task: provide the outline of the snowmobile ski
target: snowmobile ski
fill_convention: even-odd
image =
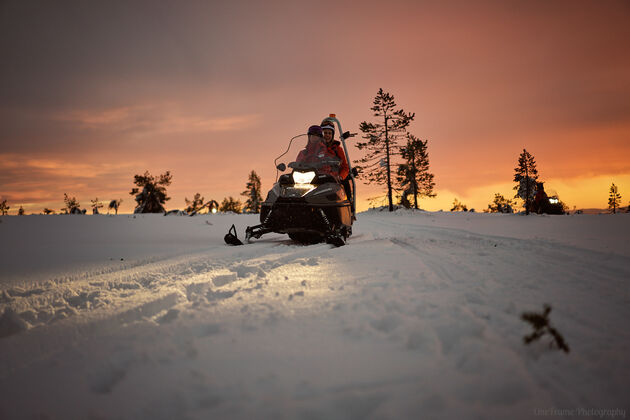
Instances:
[[[234,224],[233,224],[230,229],[228,233],[224,236],[224,240],[227,244],[236,246],[240,245],[244,245],[242,241],[238,239],[236,229]]]

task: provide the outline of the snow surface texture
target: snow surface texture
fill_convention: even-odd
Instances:
[[[270,235],[242,247],[225,246],[222,237],[234,222],[241,236],[245,226],[257,223],[256,215],[211,215],[187,217],[153,215],[0,217],[0,418],[95,419],[254,418],[283,419],[490,418],[531,419],[560,409],[584,419],[576,410],[617,409],[629,417],[630,331],[626,325],[630,317],[630,215],[523,216],[519,215],[374,211],[360,214],[348,245],[339,249],[325,244],[300,246],[281,235]],[[544,303],[552,305],[551,324],[563,335],[572,350],[567,354],[550,347],[549,336],[525,347],[523,339],[532,329],[519,318],[522,311],[541,311]]]

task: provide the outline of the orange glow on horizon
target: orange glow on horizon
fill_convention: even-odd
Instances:
[[[94,197],[105,200],[122,199],[121,213],[133,211],[133,176],[148,171],[156,176],[168,170],[173,174],[167,209],[184,208],[184,200],[198,192],[207,199],[240,198],[250,171],[255,170],[262,179],[264,195],[275,179],[274,159],[285,150],[289,139],[331,114],[338,118],[344,131],[357,132],[361,121],[375,122],[371,108],[379,87],[395,96],[397,107],[416,114],[408,132],[429,142],[430,171],[435,175],[437,198],[420,200],[426,210],[449,210],[455,197],[480,212],[498,192],[511,199],[513,169],[523,147],[536,157],[540,178],[571,208],[606,208],[608,188],[615,181],[625,201],[630,195],[630,58],[625,40],[630,39],[627,3],[562,0],[551,2],[511,2],[481,1],[414,2],[394,0],[388,3],[366,1],[360,9],[344,1],[329,5],[299,4],[288,8],[248,1],[243,4],[179,3],[167,12],[160,7],[144,8],[95,2],[86,7],[43,3],[35,9],[20,1],[5,10],[3,59],[11,66],[0,66],[0,201],[7,199],[13,213],[21,205],[30,212],[63,207],[63,193],[77,198],[85,209]],[[368,208],[368,198],[385,194],[384,188],[359,183],[359,210]],[[347,140],[349,155],[354,161],[363,155],[355,146],[361,135]],[[324,19],[308,19],[324,6],[335,10]],[[385,22],[397,22],[393,29],[384,33],[373,30]],[[119,23],[115,31],[106,15]]]

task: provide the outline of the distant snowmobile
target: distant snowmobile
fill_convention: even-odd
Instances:
[[[303,134],[291,138],[287,151],[273,161],[278,171],[282,172],[289,168],[293,169],[291,173],[281,175],[271,189],[261,207],[260,220],[262,224],[246,227],[246,240],[257,239],[263,235],[272,232],[286,234],[294,241],[302,243],[317,243],[325,241],[336,246],[342,246],[351,234],[356,208],[355,180],[356,170],[350,167],[350,174],[346,180],[348,188],[344,188],[344,182],[333,174],[340,164],[340,158],[323,152],[315,153],[308,159],[303,159],[304,153],[309,148],[308,144],[298,156],[295,140],[309,135]],[[335,122],[341,134],[340,141],[350,166],[350,161],[345,140],[355,134],[342,131],[340,123],[332,113],[327,120]],[[236,235],[236,229],[233,224],[224,241],[231,245],[243,245]],[[290,159],[288,164],[277,162],[284,156]]]
[[[547,196],[547,195],[544,189],[544,183],[538,182],[536,185],[536,190],[534,199],[531,205],[531,211],[535,213],[542,214],[544,213],[552,215],[553,214],[560,215],[565,213],[564,209],[557,195]]]

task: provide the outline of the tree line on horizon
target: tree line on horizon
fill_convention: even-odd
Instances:
[[[176,210],[166,211],[165,207],[166,201],[170,200],[166,188],[172,183],[172,174],[168,171],[155,177],[147,171],[141,175],[134,175],[134,186],[129,194],[133,196],[136,202],[134,213],[152,213],[197,215],[206,209],[210,212],[259,213],[262,204],[261,185],[260,178],[253,169],[249,175],[245,190],[240,194],[247,198],[244,203],[230,196],[223,199],[221,204],[212,199],[206,201],[200,193],[196,193],[191,201],[185,196],[186,206],[184,210]],[[82,209],[78,200],[64,192],[64,207],[59,210],[59,214],[86,214],[88,210]],[[100,214],[99,210],[105,206],[97,197],[91,201],[92,214]],[[123,199],[109,200],[108,212],[113,211],[117,214]],[[7,215],[10,208],[6,199],[0,202],[0,215]],[[43,214],[47,215],[56,214],[55,210],[44,208]],[[21,205],[17,214],[22,216],[26,213]]]
[[[362,121],[359,126],[365,141],[356,142],[356,147],[367,152],[363,158],[354,161],[358,173],[357,177],[369,183],[385,186],[389,212],[398,206],[419,209],[419,197],[436,197],[434,175],[429,170],[428,139],[422,140],[409,132],[409,126],[415,117],[415,113],[408,113],[397,107],[394,96],[380,88],[376,95],[371,108],[376,122]],[[220,204],[212,199],[206,200],[197,192],[190,201],[185,197],[186,209],[166,211],[165,204],[170,200],[165,189],[172,183],[172,174],[168,171],[155,177],[147,171],[141,175],[134,175],[134,186],[130,193],[136,202],[134,213],[159,213],[170,214],[177,213],[194,215],[206,210],[210,212],[259,213],[262,201],[261,184],[259,177],[253,169],[249,175],[245,190],[240,194],[248,199],[243,203],[229,195]],[[568,211],[568,206],[555,196],[547,197],[543,183],[539,179],[535,158],[524,148],[515,169],[513,181],[517,183],[514,189],[516,193],[512,200],[497,192],[484,212],[495,213],[513,213],[519,199],[526,214],[555,212],[559,214]],[[64,208],[60,209],[60,214],[85,214],[87,210],[81,209],[78,200],[64,193]],[[614,182],[609,191],[608,210],[615,214],[621,208],[621,196]],[[455,198],[450,211],[476,211]],[[104,204],[96,198],[91,201],[92,212],[97,215]],[[113,210],[117,214],[122,198],[109,201],[108,213]],[[10,208],[6,200],[0,202],[0,215],[7,215]],[[55,214],[54,210],[44,208],[43,214]],[[25,215],[24,209],[21,205],[17,215]],[[398,201],[394,206],[394,194]],[[630,213],[630,202],[626,210]]]
[[[521,200],[525,214],[536,213],[563,214],[568,211],[568,206],[556,196],[548,197],[544,189],[544,182],[539,180],[535,159],[525,148],[519,156],[517,167],[516,167],[513,181],[518,184],[512,189],[517,190],[513,200],[506,198],[501,193],[496,193],[493,200],[484,211],[488,213],[514,213],[514,208],[518,205],[517,200]],[[621,196],[616,185],[613,182],[609,190],[608,210],[613,214],[617,213],[617,209],[621,208]],[[456,197],[450,211],[468,211],[466,205],[459,202]],[[626,208],[626,212],[630,212],[630,202]]]

